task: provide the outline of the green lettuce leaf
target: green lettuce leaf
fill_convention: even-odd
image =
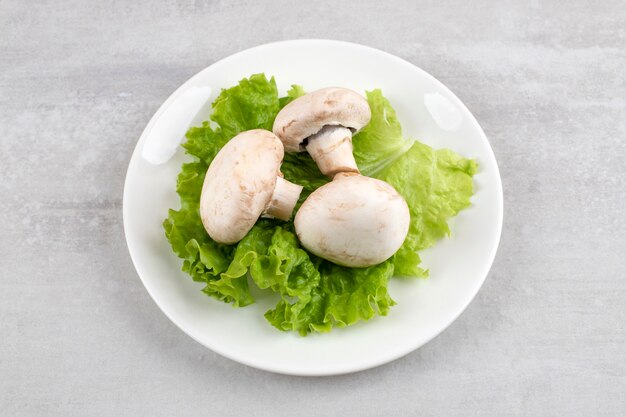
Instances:
[[[395,111],[379,89],[365,93],[371,109],[372,115],[370,122],[358,133],[353,138],[353,152],[358,166],[362,174],[368,176],[373,176],[391,163],[405,152],[413,142],[402,137],[402,129]]]
[[[473,194],[473,183],[472,178],[477,168],[475,161],[463,158],[448,149],[438,150],[416,141],[409,150],[383,171],[377,177],[391,184],[407,201],[411,216],[409,233],[403,245],[394,257],[396,275],[409,276],[427,276],[427,272],[419,267],[420,261],[417,251],[430,247],[439,239],[449,234],[448,219],[470,205],[470,198]]]
[[[372,111],[372,118],[369,124],[353,138],[354,153],[358,166],[363,174],[381,179],[391,184],[406,200],[410,208],[411,220],[409,233],[403,245],[394,257],[395,274],[403,276],[425,277],[429,272],[419,267],[421,261],[417,251],[430,247],[439,239],[449,234],[447,220],[469,205],[473,190],[472,178],[477,168],[475,161],[466,159],[447,149],[437,150],[419,142],[405,139],[395,111],[379,89],[367,93],[368,102]]]
[[[183,261],[182,269],[196,281],[204,283],[203,293],[240,307],[253,303],[248,277],[259,288],[279,294],[281,301],[264,315],[272,325],[281,330],[299,332],[302,336],[312,332],[328,332],[334,327],[343,327],[387,313],[395,303],[387,292],[388,281],[395,275],[425,276],[426,272],[419,267],[420,260],[417,251],[432,245],[435,241],[449,233],[447,219],[468,205],[472,192],[472,178],[477,164],[448,150],[435,150],[425,145],[405,139],[394,110],[378,89],[366,94],[372,111],[372,120],[354,139],[354,150],[357,163],[364,174],[378,177],[391,183],[407,200],[412,216],[409,234],[403,246],[391,259],[370,268],[349,268],[336,265],[316,257],[300,247],[292,223],[261,219],[237,245],[223,245],[212,240],[204,230],[199,215],[199,200],[204,176],[209,165],[224,144],[241,131],[258,128],[271,129],[275,116],[282,107],[306,92],[301,86],[293,85],[285,97],[279,97],[275,81],[262,74],[255,74],[231,88],[223,90],[213,104],[212,120],[189,130],[183,147],[194,160],[183,165],[177,181],[180,210],[170,210],[162,226],[173,250]],[[286,154],[282,168],[285,178],[304,187],[299,204],[314,190],[328,181],[306,153]]]
[[[386,315],[390,307],[395,304],[387,292],[387,285],[389,280],[393,275],[393,263],[389,260],[378,265],[367,268],[349,268],[336,265],[326,261],[319,261],[319,283],[315,286],[306,285],[306,296],[302,297],[296,292],[298,298],[296,302],[291,303],[288,298],[283,298],[275,308],[267,312],[265,316],[271,324],[280,330],[289,330],[298,331],[302,336],[312,331],[327,332],[334,327],[344,327],[362,320],[368,320],[377,315]]]
[[[237,86],[223,90],[212,105],[212,113],[210,118],[217,127],[213,128],[209,122],[204,122],[201,127],[193,127],[186,133],[187,140],[182,145],[188,153],[203,161],[208,165],[226,142],[242,131],[259,128],[271,130],[276,115],[280,109],[277,88],[274,78],[267,80],[264,74],[254,74],[250,78],[241,80]]]
[[[290,89],[287,91],[287,95],[286,96],[279,99],[279,104],[280,108],[282,108],[297,98],[302,96],[306,94],[306,92],[302,86],[298,85],[292,85]]]

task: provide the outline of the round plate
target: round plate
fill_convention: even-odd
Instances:
[[[433,338],[453,322],[469,304],[481,286],[492,264],[501,234],[503,203],[501,182],[495,157],[482,129],[469,111],[453,93],[429,74],[402,59],[381,51],[352,43],[323,40],[299,40],[268,44],[243,51],[213,64],[188,80],[161,106],[140,138],[131,159],[126,178],[123,201],[124,227],[129,251],[136,269],[148,292],[166,315],[189,336],[221,355],[250,366],[280,373],[300,375],[327,375],[354,372],[386,363],[413,351]],[[174,255],[164,235],[162,224],[168,209],[180,207],[175,188],[176,177],[186,157],[180,148],[172,159],[161,165],[152,165],[141,158],[141,149],[150,135],[150,127],[166,107],[191,87],[212,87],[210,102],[225,88],[235,85],[241,79],[260,72],[276,78],[280,93],[285,93],[291,84],[299,84],[309,91],[328,86],[344,86],[360,92],[380,88],[396,110],[406,136],[416,138],[436,148],[450,148],[466,157],[475,158],[479,164],[472,205],[450,221],[452,236],[440,241],[431,249],[421,252],[423,266],[430,269],[430,279],[392,279],[388,291],[397,303],[386,317],[380,317],[326,334],[315,334],[305,337],[279,331],[268,324],[262,314],[275,304],[274,297],[258,296],[256,304],[243,308],[236,308],[208,297],[199,290],[203,287],[181,271],[181,260]],[[194,125],[206,118],[210,109],[208,105],[194,118]]]

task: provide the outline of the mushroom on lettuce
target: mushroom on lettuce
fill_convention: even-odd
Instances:
[[[331,182],[317,189],[307,198],[298,211],[294,221],[297,235],[302,245],[314,254],[337,264],[350,267],[366,267],[378,264],[391,257],[403,244],[409,229],[410,215],[407,203],[397,191],[386,182],[354,173],[338,173]]]
[[[382,181],[360,175],[353,153],[352,136],[369,122],[371,113],[367,100],[356,92],[343,88],[330,87],[312,92],[296,99],[283,108],[276,117],[273,128],[274,133],[281,139],[287,152],[301,152],[306,150],[316,162],[322,173],[334,179],[331,182],[315,190],[302,205],[295,217],[295,228],[302,246],[318,256],[340,265],[352,267],[366,267],[378,264],[389,258],[400,248],[408,233],[410,218],[408,205],[401,195],[390,185]]]
[[[359,172],[352,151],[352,135],[357,132],[367,124],[371,117],[371,111],[366,99],[359,94],[346,88],[331,87],[318,90],[300,97],[285,106],[277,115],[273,127],[273,131],[282,141],[286,151],[291,153],[307,151],[315,161],[323,174],[331,177],[340,172]]]
[[[294,184],[282,178],[280,168],[284,155],[282,142],[271,132],[260,129],[241,132],[229,141],[220,151],[211,163],[206,174],[200,198],[200,212],[202,223],[212,239],[220,243],[231,244],[238,242],[246,235],[260,216],[289,220],[302,189],[299,185]]]

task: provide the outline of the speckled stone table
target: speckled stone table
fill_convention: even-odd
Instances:
[[[331,415],[354,416],[621,416],[626,415],[626,220],[626,4],[622,1],[458,1],[334,1],[330,2],[242,1],[0,1],[0,416],[310,416]],[[160,312],[139,281],[126,250],[122,226],[121,201],[125,170],[139,133],[160,104],[184,80],[222,57],[258,44],[290,38],[332,38],[365,44],[391,52],[425,69],[450,87],[477,117],[491,141],[501,169],[505,196],[505,221],[500,250],[484,287],[465,313],[441,335],[421,349],[386,366],[351,375],[323,378],[286,377],[248,368],[214,354],[183,334]]]

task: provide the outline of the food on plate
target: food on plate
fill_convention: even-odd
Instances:
[[[314,91],[295,99],[285,106],[277,115],[273,127],[273,132],[281,139],[287,152],[302,152],[306,150],[317,164],[323,174],[331,177],[338,172],[360,172],[353,156],[352,135],[360,130],[370,121],[371,113],[367,100],[359,94],[351,90],[344,88],[331,87]]]
[[[275,80],[262,74],[255,74],[222,91],[212,104],[211,121],[190,129],[182,146],[190,158],[183,166],[178,177],[176,190],[180,198],[180,208],[170,210],[163,224],[168,239],[175,254],[182,259],[182,269],[202,286],[202,291],[209,296],[242,307],[255,302],[251,285],[276,295],[276,305],[265,313],[266,320],[277,329],[306,335],[313,332],[327,332],[334,328],[347,326],[387,314],[395,303],[387,288],[394,276],[427,278],[429,272],[422,266],[418,252],[431,246],[451,232],[447,221],[469,206],[474,191],[472,178],[477,168],[476,162],[447,149],[435,149],[416,140],[404,138],[396,112],[380,90],[366,91],[366,99],[371,111],[371,120],[355,134],[352,146],[355,163],[362,175],[385,181],[405,199],[410,213],[408,232],[400,248],[388,259],[376,265],[363,268],[347,267],[322,259],[301,246],[296,235],[293,221],[261,218],[237,244],[223,244],[212,239],[206,231],[200,217],[200,196],[207,170],[221,149],[242,132],[255,129],[271,130],[280,110],[306,92],[301,86],[294,86],[284,95],[279,95]],[[303,186],[295,211],[297,216],[299,206],[305,207],[307,197],[330,181],[307,152],[286,153],[280,169],[287,181]],[[423,115],[418,110],[404,117],[415,117],[419,121]]]
[[[206,174],[200,198],[200,213],[203,225],[211,238],[219,243],[232,244],[241,240],[250,230],[261,216],[289,221],[303,187],[292,183],[282,178],[280,168],[284,155],[283,144],[273,133],[262,129],[255,129],[240,133],[229,141],[218,153],[211,163]]]
[[[314,254],[337,264],[350,267],[368,267],[381,263],[390,257],[400,248],[408,232],[410,216],[407,204],[392,186],[382,181],[361,176],[353,154],[352,135],[362,129],[371,120],[371,111],[367,100],[359,94],[346,88],[331,87],[318,90],[295,99],[284,107],[277,115],[272,130],[283,142],[288,152],[308,152],[323,174],[333,178],[332,182],[317,189],[305,200],[294,221],[296,232],[302,246]]]
[[[409,229],[410,215],[407,204],[400,194],[386,182],[354,173],[338,173],[331,182],[318,188],[307,198],[298,211],[294,221],[297,236],[302,246],[314,254],[339,265],[360,268],[376,265],[390,258],[403,244]]]

